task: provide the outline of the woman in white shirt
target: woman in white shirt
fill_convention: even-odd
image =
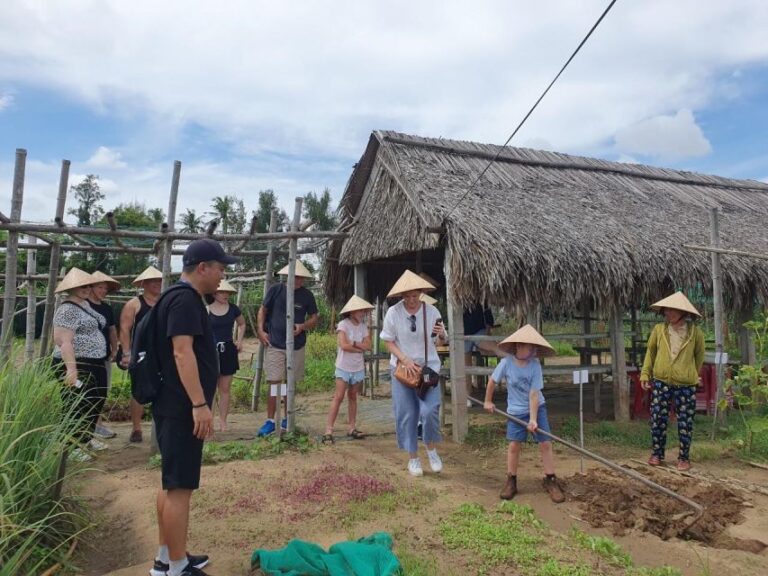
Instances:
[[[419,300],[425,290],[433,290],[434,286],[408,269],[391,289],[387,297],[402,296],[401,301],[389,308],[384,320],[381,337],[391,355],[390,362],[392,377],[392,394],[398,447],[409,453],[408,472],[414,476],[423,476],[423,471],[417,450],[418,444],[417,432],[419,420],[423,426],[423,441],[426,446],[431,469],[435,472],[441,472],[443,465],[434,445],[441,440],[439,417],[441,398],[439,386],[424,387],[420,390],[406,385],[395,376],[398,362],[410,377],[420,373],[425,366],[439,374],[440,362],[434,342],[430,336],[433,332],[439,341],[446,342],[447,336],[439,311],[435,307]],[[425,359],[425,339],[427,351]]]

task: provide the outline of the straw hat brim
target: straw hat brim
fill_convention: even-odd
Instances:
[[[94,278],[93,275],[75,267],[73,267],[65,276],[55,289],[55,293],[67,292],[68,291],[79,287],[90,286],[101,281]]]
[[[226,279],[222,279],[216,291],[219,292],[233,293],[237,293],[237,289],[230,283]]]
[[[117,291],[121,288],[121,283],[108,275],[100,271],[97,271],[91,274],[96,279],[96,283],[105,282],[109,293]]]
[[[419,297],[420,301],[430,305],[434,305],[439,301],[426,293],[422,293]]]
[[[340,315],[362,310],[369,311],[374,309],[373,305],[362,298],[355,295],[353,295],[339,312]]]
[[[297,277],[301,277],[309,279],[314,279],[313,275],[300,260],[296,260],[295,275]],[[280,275],[288,276],[289,272],[289,265],[285,265],[277,274]]]
[[[388,298],[400,295],[406,292],[416,290],[427,291],[431,291],[435,289],[433,285],[410,270],[406,270],[401,276],[389,292],[387,296]]]
[[[530,344],[537,347],[537,357],[551,356],[556,353],[554,349],[544,337],[529,324],[527,324],[498,344],[498,347],[503,351],[509,353],[514,353],[517,344]]]
[[[161,279],[162,281],[163,276],[162,272],[153,266],[149,266],[137,277],[132,281],[132,284],[137,285],[147,280]]]
[[[702,316],[698,311],[683,293],[679,291],[651,305],[650,308],[657,311],[662,311],[663,308],[668,308],[677,310],[700,317]]]
[[[424,289],[425,292],[432,292],[438,289],[440,285],[434,278],[423,272],[418,275],[433,287],[429,289]]]

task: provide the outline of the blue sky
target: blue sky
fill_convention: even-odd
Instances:
[[[100,173],[106,208],[131,200],[166,209],[173,159],[183,161],[179,208],[206,212],[213,196],[234,193],[254,209],[258,190],[275,189],[283,206],[290,211],[295,196],[329,187],[337,200],[373,129],[393,129],[415,134],[502,143],[607,4],[596,0],[531,2],[495,0],[403,2],[316,2],[300,0],[287,4],[231,0],[224,11],[205,1],[134,2],[74,0],[53,3],[7,0],[0,5],[0,211],[8,213],[15,147],[28,149],[24,219],[50,220],[61,158],[72,159],[71,185],[88,173]],[[642,3],[619,2],[512,144],[744,178],[768,180],[768,42],[768,7],[764,1],[714,2],[648,0]]]

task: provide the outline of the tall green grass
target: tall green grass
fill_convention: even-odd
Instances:
[[[81,470],[68,465],[68,475],[60,466],[79,423],[61,404],[58,385],[47,362],[28,363],[16,367],[11,360],[0,367],[0,576],[40,573],[49,565],[62,561],[72,541],[86,526],[84,515],[74,501],[62,494],[62,487],[67,478]]]

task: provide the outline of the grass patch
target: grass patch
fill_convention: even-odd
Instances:
[[[60,482],[69,481],[81,472],[84,466],[68,463],[63,477],[59,477],[59,463],[75,442],[73,436],[82,424],[60,400],[60,385],[54,376],[47,361],[16,364],[13,358],[0,369],[0,575],[39,574],[55,562],[64,562],[64,556],[71,543],[88,525],[84,512],[76,501],[62,492]]]
[[[582,548],[593,552],[613,565],[625,568],[630,568],[633,564],[631,557],[625,552],[621,548],[616,542],[607,537],[589,535],[574,526],[571,531],[570,536],[575,543]]]
[[[257,438],[251,441],[206,442],[203,448],[203,465],[212,465],[239,460],[260,460],[275,457],[287,452],[306,453],[315,448],[316,444],[308,435],[301,432],[292,434],[288,433],[283,435],[282,440],[273,435],[267,438]],[[158,468],[161,464],[161,458],[158,453],[149,458],[148,468]]]
[[[402,574],[405,576],[448,576],[443,572],[439,571],[436,561],[432,558],[425,558],[403,549],[398,549],[394,550],[402,567]]]
[[[392,491],[375,495],[361,501],[351,502],[342,521],[346,528],[379,517],[385,517],[401,509],[417,512],[421,510],[436,499],[436,494],[433,490],[421,489],[415,489]]]

